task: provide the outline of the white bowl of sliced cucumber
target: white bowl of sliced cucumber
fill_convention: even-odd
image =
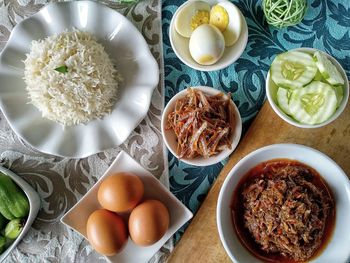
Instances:
[[[349,96],[349,83],[345,71],[336,59],[324,52],[313,48],[297,48],[281,54],[277,55],[272,63],[266,79],[266,92],[268,100],[274,111],[284,120],[292,125],[303,128],[316,128],[324,126],[335,120],[342,113],[346,106]]]

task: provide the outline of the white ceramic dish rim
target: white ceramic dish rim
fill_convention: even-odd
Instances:
[[[143,172],[146,176],[148,178],[152,179],[153,182],[163,189],[163,190],[172,201],[182,208],[182,210],[186,217],[182,219],[182,224],[177,230],[189,220],[193,217],[192,212],[180,201],[156,178],[140,164],[124,151],[121,151],[116,157],[112,163],[104,173],[86,194],[62,217],[60,221],[66,226],[74,231],[80,235],[84,238],[87,239],[82,233],[70,225],[66,218],[75,210],[84,199],[88,199],[89,195],[97,188],[99,187],[103,179],[111,173],[116,163],[118,163],[120,159],[127,158],[138,164],[138,166],[142,168]],[[163,237],[163,238],[153,245],[152,246],[156,245],[163,240],[165,236],[169,235],[170,237],[174,234],[168,230]],[[139,247],[142,249],[147,249],[150,247]],[[112,261],[106,256],[104,257],[109,261]],[[163,246],[164,244],[167,240],[164,240]]]
[[[339,176],[346,182],[345,186],[347,190],[346,194],[348,201],[348,207],[350,202],[350,181],[343,170],[338,165],[338,164],[325,154],[313,148],[304,145],[287,143],[280,144],[274,144],[263,147],[253,151],[240,160],[231,170],[228,174],[220,190],[218,198],[216,213],[216,217],[217,227],[222,245],[223,245],[226,252],[233,262],[240,262],[236,257],[231,251],[227,242],[224,236],[221,214],[224,208],[222,200],[224,195],[229,192],[231,197],[237,186],[237,184],[232,188],[228,190],[229,184],[231,179],[234,175],[244,163],[248,162],[256,156],[265,152],[283,149],[295,149],[307,151],[312,152],[317,155],[326,160],[334,166],[338,171]],[[324,249],[315,259],[312,259],[312,263],[319,258],[325,251]],[[241,248],[248,252],[253,259],[254,257],[246,249],[240,242]],[[350,260],[350,249],[348,249],[347,260]],[[327,245],[334,239],[334,233],[333,233],[329,241]],[[291,158],[289,157],[281,156],[275,158]],[[328,180],[322,176],[325,181],[329,184]],[[257,259],[253,262],[262,262]],[[333,195],[337,194],[333,189]],[[274,158],[269,158],[264,161],[268,161],[268,159],[276,159]],[[332,231],[334,232],[337,227],[335,224],[335,229]],[[251,168],[252,168],[257,164],[253,164]],[[336,211],[336,221],[338,216]],[[303,162],[302,160],[298,159],[298,161]],[[317,166],[313,168],[317,170]],[[232,233],[232,234],[236,236],[236,233]],[[237,180],[239,181],[242,177]],[[336,205],[337,207],[337,200]]]
[[[29,145],[38,150],[44,153],[62,157],[79,158],[84,158],[91,155],[113,147],[116,147],[123,143],[132,132],[146,116],[150,105],[153,92],[159,81],[159,71],[158,64],[149,49],[147,42],[137,28],[124,16],[115,10],[95,1],[83,0],[85,1],[57,2],[47,4],[38,12],[22,20],[14,27],[6,44],[0,55],[1,60],[3,56],[12,45],[16,46],[16,37],[18,29],[25,24],[32,20],[40,20],[40,16],[45,17],[50,13],[48,10],[55,8],[56,12],[61,7],[69,8],[76,5],[85,5],[96,10],[98,9],[103,10],[108,10],[108,12],[119,18],[123,23],[123,25],[133,29],[132,31],[136,32],[138,41],[143,43],[141,48],[145,50],[142,55],[142,59],[146,61],[147,59],[148,69],[153,70],[153,74],[148,74],[148,81],[152,82],[147,90],[145,89],[146,85],[142,86],[144,91],[143,93],[147,98],[147,102],[145,105],[146,110],[138,112],[137,117],[129,128],[127,134],[124,132],[125,128],[122,129],[125,134],[119,136],[109,134],[111,137],[108,144],[93,146],[87,150],[80,152],[76,148],[74,153],[71,150],[69,154],[65,154],[49,147],[34,144],[29,141],[27,137],[22,134],[21,129],[18,129],[17,126],[12,123],[0,98],[0,107],[5,117],[13,131],[24,141]],[[90,129],[96,129],[103,126],[93,124],[96,125]],[[82,139],[76,144],[81,145],[84,143]],[[60,135],[66,139],[67,137],[64,133]],[[104,121],[102,120],[93,120],[90,122],[100,121]],[[47,28],[51,26],[46,24]],[[115,111],[113,109],[110,115]],[[84,131],[87,127],[83,127]],[[111,129],[114,133],[115,129]],[[80,124],[75,127],[81,126]],[[64,144],[65,140],[61,143]]]
[[[171,110],[175,105],[176,100],[185,96],[187,89],[184,89],[176,94],[168,103],[164,109],[162,116],[161,123],[161,128],[163,139],[168,149],[174,156],[183,162],[191,165],[198,166],[207,166],[218,163],[228,157],[236,148],[240,140],[242,131],[242,122],[240,114],[238,109],[232,99],[230,101],[233,106],[235,115],[235,119],[236,123],[235,130],[233,135],[231,148],[223,151],[215,156],[210,157],[207,159],[201,158],[189,159],[183,158],[179,159],[175,149],[171,148],[168,137],[166,135],[168,131],[165,129],[167,116]],[[223,91],[219,90],[211,87],[205,86],[193,86],[191,88],[200,90],[210,95],[215,95]]]
[[[248,27],[245,18],[237,6],[237,9],[240,14],[242,22],[242,27],[241,34],[239,38],[235,44],[243,38],[242,48],[229,60],[225,63],[220,63],[221,59],[212,65],[201,65],[197,63],[191,58],[191,60],[187,60],[181,56],[175,43],[172,36],[173,33],[178,34],[175,29],[174,22],[175,18],[181,9],[190,2],[197,1],[195,0],[188,0],[179,7],[174,14],[171,20],[169,30],[169,37],[172,49],[178,58],[186,65],[196,70],[208,72],[213,71],[220,70],[225,68],[232,64],[237,60],[238,60],[244,51],[246,47],[248,40]],[[216,3],[223,2],[230,2],[226,0],[202,0],[212,5]],[[232,47],[226,47],[227,49]],[[230,3],[234,5],[231,1]]]
[[[265,84],[267,97],[270,104],[273,109],[278,116],[288,123],[294,126],[301,128],[317,128],[322,127],[332,122],[338,118],[342,113],[346,107],[348,101],[349,95],[349,81],[346,74],[344,69],[336,59],[324,51],[313,48],[297,48],[288,51],[301,51],[305,52],[312,53],[319,51],[327,56],[337,68],[341,73],[343,77],[345,76],[344,92],[344,96],[342,101],[335,113],[327,120],[322,123],[314,125],[304,124],[298,122],[290,117],[286,114],[278,107],[276,102],[273,99],[270,90],[270,82],[272,82],[270,75],[270,70],[268,71]]]
[[[1,253],[0,254],[0,262],[2,262],[10,253],[17,245],[26,234],[30,228],[36,217],[40,208],[40,204],[41,204],[40,198],[38,194],[27,182],[10,170],[0,166],[0,172],[1,172],[7,176],[8,176],[20,187],[25,194],[29,201],[30,209],[25,225],[22,231],[18,237],[15,240],[6,250]]]

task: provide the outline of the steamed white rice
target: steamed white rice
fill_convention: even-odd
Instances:
[[[118,83],[120,79],[118,74],[106,52],[101,44],[97,43],[93,36],[86,32],[72,31],[50,36],[42,40],[33,41],[31,45],[31,50],[25,61],[25,72],[24,77],[31,103],[39,109],[44,117],[67,126],[83,123],[84,124],[95,118],[101,118],[111,112],[117,96]],[[67,72],[60,72],[54,69],[66,66]]]

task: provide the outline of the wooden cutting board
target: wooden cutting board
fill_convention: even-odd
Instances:
[[[237,162],[252,151],[267,145],[279,143],[294,143],[303,144],[317,149],[326,154],[339,164],[348,176],[350,176],[350,109],[349,103],[345,110],[337,120],[330,124],[324,127],[315,129],[303,129],[292,126],[285,122],[275,114],[267,101],[264,105],[236,150],[231,156],[228,163],[223,169],[208,194],[205,200],[181,239],[170,256],[167,262],[231,262],[225,251],[219,237],[216,224],[216,213],[217,199],[222,185],[228,173]]]

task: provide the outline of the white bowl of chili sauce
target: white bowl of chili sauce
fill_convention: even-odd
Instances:
[[[208,166],[222,161],[230,155],[234,151],[238,144],[241,136],[242,128],[242,123],[239,111],[232,99],[221,91],[208,86],[195,86],[183,90],[178,93],[169,101],[164,110],[162,115],[161,126],[163,139],[170,152],[181,161],[188,164],[198,166]],[[203,109],[198,109],[193,107],[189,107],[182,109],[176,109],[178,102],[186,97],[190,90],[195,92],[199,92],[211,102],[210,98],[218,99],[218,103],[214,103],[213,108],[209,113],[205,113],[203,119],[195,117],[199,112],[203,113]],[[224,112],[226,124],[216,126],[216,134],[211,133],[213,132],[212,123],[221,121],[216,115],[219,111]],[[195,148],[198,150],[192,157],[183,153],[179,146],[179,140],[183,142],[183,146],[189,151]],[[219,137],[221,132],[228,127],[226,140],[227,144],[220,140],[215,144],[219,147],[212,147],[215,142]],[[205,146],[208,152],[210,152],[210,156],[205,156],[197,154],[202,146],[200,140],[205,141]],[[169,125],[169,115],[176,113],[179,118],[173,119],[174,125]],[[192,143],[192,139],[197,133],[201,133],[195,144]],[[206,103],[198,99],[197,106],[201,108]],[[173,128],[175,126],[181,130],[177,135]],[[185,139],[178,138],[178,134],[185,134]],[[207,122],[207,128],[202,130],[204,122]],[[221,103],[227,105],[220,110]],[[193,116],[192,121],[188,116]],[[210,128],[211,132],[208,131]]]
[[[346,262],[350,257],[350,212],[350,181],[344,172],[334,161],[324,154],[314,149],[302,145],[292,144],[276,144],[261,148],[251,153],[238,162],[228,175],[224,182],[219,195],[217,207],[217,226],[221,241],[229,257],[235,262],[306,262]],[[272,254],[274,242],[280,243],[276,246],[284,246],[280,241],[282,236],[293,239],[292,230],[296,230],[297,237],[299,232],[296,207],[292,208],[293,202],[299,205],[307,199],[313,200],[310,205],[304,203],[306,216],[300,220],[312,227],[316,219],[320,219],[318,229],[302,232],[306,238],[317,237],[321,232],[319,245],[311,251],[300,249],[301,253],[295,254],[296,248],[290,245],[285,245],[294,248],[290,254],[281,249]],[[263,227],[269,225],[269,218],[279,206],[268,204],[264,207],[261,203],[268,192],[265,191],[275,183],[271,178],[285,180],[297,180],[297,187],[302,186],[298,195],[292,195],[297,192],[292,189],[284,189],[285,194],[280,201],[281,215],[274,218],[271,229],[267,232]],[[263,191],[257,191],[255,197],[251,200],[247,198],[252,190],[248,187],[257,187],[259,181],[261,183]],[[287,174],[291,174],[290,179],[281,173],[279,169],[287,166],[292,167]],[[285,210],[289,210],[291,217],[283,217],[283,205]],[[317,190],[310,190],[306,185],[310,182],[315,186]],[[294,167],[299,167],[300,174],[292,175]],[[307,212],[307,208],[315,204],[314,211]],[[303,248],[302,236],[296,244]],[[287,222],[285,218],[290,219],[285,230],[281,227]],[[302,260],[297,260],[292,257],[301,257],[309,257]],[[263,244],[270,244],[266,250],[262,249]],[[278,201],[278,194],[271,194]],[[256,212],[249,208],[257,206]],[[260,220],[261,215],[265,215],[264,220]],[[324,193],[320,197],[318,191]],[[261,221],[264,226],[259,228]],[[271,238],[266,243],[266,237]],[[312,240],[308,240],[312,247]],[[287,185],[291,188],[290,181]],[[268,169],[272,167],[274,172]]]

